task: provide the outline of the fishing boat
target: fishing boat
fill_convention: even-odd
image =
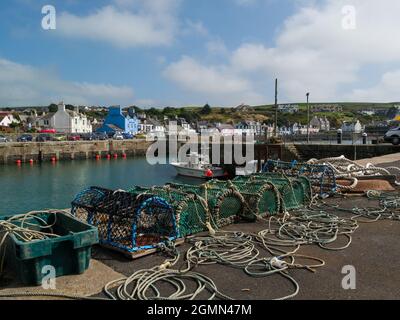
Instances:
[[[174,162],[170,164],[176,169],[178,175],[189,177],[205,179],[216,178],[225,176],[225,170],[221,167],[215,166],[210,164],[206,156],[195,152],[189,153],[188,162]]]

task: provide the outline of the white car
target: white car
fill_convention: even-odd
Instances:
[[[122,134],[123,133],[118,132],[114,134],[113,139],[116,140],[124,140],[124,138]]]
[[[0,135],[0,142],[5,142],[3,143],[7,142],[11,142],[11,139],[8,138],[2,135]]]
[[[400,126],[398,127],[391,129],[385,134],[384,139],[387,142],[389,142],[393,144],[394,145],[399,145],[400,143]]]

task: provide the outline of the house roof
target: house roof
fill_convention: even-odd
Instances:
[[[218,126],[216,127],[221,130],[222,129],[235,129],[234,126],[233,126],[229,124],[221,124]]]
[[[115,131],[124,131],[123,129],[113,124],[103,124],[106,126]]]
[[[41,115],[38,119],[44,120],[48,120],[52,118],[53,117],[55,113],[47,113],[46,115],[42,116]]]
[[[161,122],[157,121],[159,120],[153,119],[148,119],[147,122],[148,123],[155,126],[160,126],[162,125]]]

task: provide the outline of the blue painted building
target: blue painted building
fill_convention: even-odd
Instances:
[[[125,115],[122,112],[122,107],[118,106],[109,107],[108,114],[102,126],[96,131],[98,132],[113,133],[117,132],[126,133],[137,134],[139,130],[139,120],[136,116],[131,114]]]

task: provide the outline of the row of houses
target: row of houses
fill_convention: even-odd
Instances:
[[[343,106],[338,104],[315,104],[310,107],[310,111],[316,113],[320,112],[318,113],[327,112],[325,113],[342,112],[343,110]],[[299,112],[300,108],[298,104],[280,104],[282,105],[278,105],[278,110],[279,112],[292,114]]]
[[[18,123],[22,121],[26,124],[28,128],[45,129],[54,129],[58,132],[63,133],[77,133],[104,132],[108,134],[112,134],[117,132],[128,133],[135,135],[141,133],[150,136],[158,136],[175,130],[183,134],[189,135],[202,132],[210,135],[217,133],[224,135],[268,135],[274,133],[274,127],[257,121],[242,121],[234,125],[222,123],[213,123],[206,121],[200,121],[190,124],[183,118],[177,118],[172,121],[166,118],[162,121],[147,117],[145,113],[136,114],[132,108],[124,110],[119,106],[113,106],[108,108],[108,113],[104,120],[100,121],[94,119],[90,119],[76,107],[72,110],[66,109],[65,103],[60,102],[56,112],[43,113],[40,117],[34,111],[29,115],[23,114],[19,114],[19,119],[15,118],[11,113],[0,113],[0,126],[9,126],[13,123]],[[278,133],[283,135],[290,134],[306,134],[307,132],[314,133],[330,131],[331,127],[329,120],[325,117],[320,117],[314,116],[308,126],[295,123],[289,126],[278,127]],[[359,121],[355,121],[350,123],[344,123],[341,129],[345,132],[362,132],[363,128]],[[296,106],[290,105],[291,108]]]

